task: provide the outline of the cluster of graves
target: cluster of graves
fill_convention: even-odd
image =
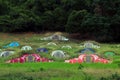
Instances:
[[[96,50],[95,52],[94,48],[98,49],[101,47],[98,45],[96,45],[90,42],[86,42],[82,45],[79,46],[83,48],[83,49],[79,51],[79,56],[76,58],[71,59],[67,60],[64,61],[67,63],[82,63],[87,62],[87,63],[89,62],[96,63],[100,62],[98,63],[109,63],[109,60],[102,58],[96,54]],[[5,62],[10,63],[18,63],[33,62],[52,62],[54,61],[44,57],[41,57],[39,54],[35,53],[31,54],[27,53],[23,54],[22,56],[15,58],[14,58]],[[66,55],[64,51],[60,50],[56,50],[51,52],[51,56],[55,58],[66,59],[64,58],[68,57],[67,53]],[[59,35],[51,35],[53,36],[43,38],[40,40],[59,40],[68,41],[69,39],[63,36]],[[2,51],[1,49],[0,54],[0,56],[1,58],[16,54],[15,51]],[[11,42],[11,43],[5,46],[2,47],[4,48],[6,48],[13,47],[11,48],[18,47],[20,46],[20,43],[18,42]],[[37,47],[36,52],[43,53],[49,53],[49,50],[46,48],[38,48]],[[21,51],[29,51],[34,49],[30,46],[22,46]],[[73,48],[69,45],[63,45],[65,46],[61,46],[61,49],[65,48],[66,49],[71,49]],[[113,56],[116,55],[112,52],[105,52],[105,55],[108,56]],[[57,46],[57,44],[53,42],[48,42],[50,43],[46,44],[51,46],[52,45]]]
[[[70,60],[65,60],[66,63],[79,63],[88,62],[99,63],[97,62],[102,63],[108,63],[109,61],[109,60],[102,58],[98,56],[93,48],[100,48],[100,46],[96,45],[92,44],[94,43],[87,42],[85,43],[83,43],[85,44],[80,46],[80,47],[84,47],[85,48],[80,51],[80,56],[79,54],[78,58],[68,59]]]
[[[74,58],[69,60],[65,60],[65,62],[70,63],[81,63],[86,62],[89,63],[87,62],[99,63],[97,62],[102,63],[108,63],[109,61],[109,60],[102,58],[95,54],[88,54],[90,55],[86,54],[82,54],[77,57],[79,58]]]

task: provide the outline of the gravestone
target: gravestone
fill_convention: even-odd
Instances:
[[[87,55],[86,57],[86,61],[84,61],[88,63],[91,62],[91,56]]]
[[[31,55],[28,55],[26,58],[26,62],[35,62],[35,57]]]

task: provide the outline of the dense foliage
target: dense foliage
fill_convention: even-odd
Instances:
[[[70,33],[79,33],[83,35],[88,34],[90,34],[87,36],[93,36],[98,39],[102,41],[106,40],[111,41],[119,41],[120,33],[119,35],[120,29],[119,30],[120,22],[120,0],[0,0],[0,31],[5,32],[15,32],[20,31],[18,32],[29,31],[39,32],[44,31],[64,31]]]

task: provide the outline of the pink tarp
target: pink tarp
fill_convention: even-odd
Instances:
[[[52,61],[46,58],[42,58],[40,55],[36,54],[25,54],[21,56],[22,57],[12,59],[6,62],[9,63],[23,63],[28,62],[27,58],[28,60],[28,56],[32,56],[34,58],[34,62],[50,62]]]
[[[81,63],[85,62],[86,56],[89,56],[86,54],[80,54],[82,55],[78,56],[78,58],[74,58],[69,60],[65,60],[65,62],[70,63]],[[109,60],[101,58],[98,56],[94,54],[89,54],[90,58],[91,58],[91,62],[95,63],[99,63],[97,62],[102,63],[108,63],[109,61]]]

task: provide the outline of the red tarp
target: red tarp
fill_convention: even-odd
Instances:
[[[65,62],[70,63],[81,63],[86,62],[85,59],[86,61],[86,56],[89,56],[87,54],[83,54],[81,55],[77,58],[74,58],[69,60],[65,60]],[[106,59],[101,58],[98,56],[94,54],[89,54],[90,59],[91,57],[91,62],[98,63],[98,62],[101,63],[106,63],[110,62]]]
[[[28,62],[28,56],[32,56],[33,57],[33,61],[36,62],[50,62],[52,61],[46,58],[42,58],[40,55],[36,54],[25,54],[21,56],[22,57],[12,59],[6,62],[9,63],[21,63]]]

